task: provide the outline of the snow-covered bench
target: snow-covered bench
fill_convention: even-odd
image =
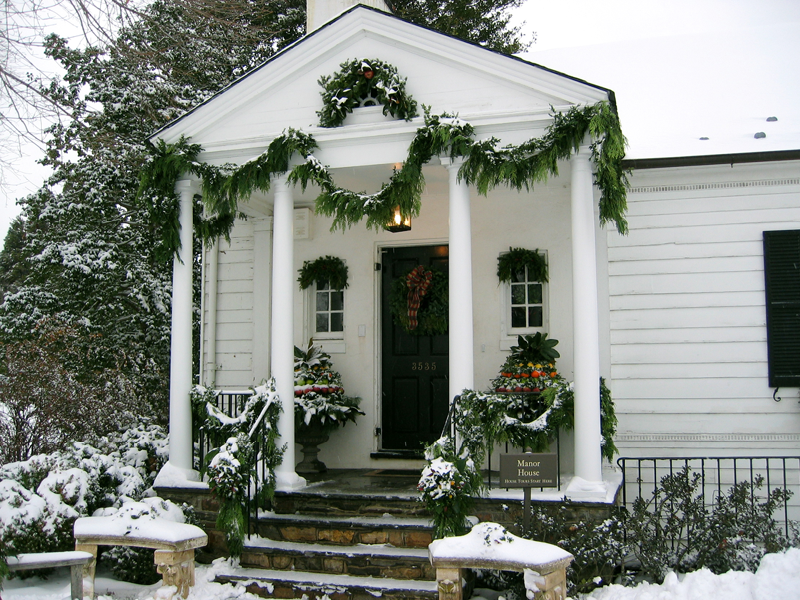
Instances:
[[[190,588],[195,583],[194,560],[194,552],[196,548],[205,546],[208,541],[207,535],[198,527],[192,525],[154,518],[143,518],[139,520],[125,520],[117,519],[113,517],[88,517],[77,519],[74,526],[74,534],[77,550],[88,552],[92,555],[92,560],[85,565],[83,574],[86,593],[90,598],[94,598],[94,581],[98,546],[129,546],[155,549],[154,559],[158,572],[162,574],[163,586],[176,586],[176,594],[182,598],[187,598]]]
[[[83,600],[83,572],[84,566],[94,559],[93,555],[87,552],[79,551],[68,551],[66,552],[53,552],[21,554],[15,557],[7,557],[8,568],[10,572],[25,570],[44,569],[68,566],[71,567],[71,600]]]
[[[465,569],[492,569],[524,572],[526,589],[529,593],[528,598],[532,600],[566,600],[566,568],[574,558],[571,554],[555,545],[523,539],[512,534],[496,523],[479,523],[466,535],[436,540],[429,545],[429,556],[431,564],[436,568],[439,600],[462,600],[464,593]]]

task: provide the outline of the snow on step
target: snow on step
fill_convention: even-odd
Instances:
[[[384,592],[395,591],[407,591],[423,593],[437,593],[437,583],[433,581],[403,580],[395,579],[319,573],[309,573],[297,571],[280,571],[250,568],[238,568],[235,573],[229,575],[222,573],[217,574],[217,579],[236,581],[245,586],[254,583],[258,584],[272,581],[287,583],[298,589],[324,589],[343,590],[357,588]]]
[[[387,544],[359,544],[347,546],[334,546],[330,544],[324,544],[297,542],[278,541],[256,536],[250,536],[245,543],[245,549],[260,549],[291,552],[310,552],[352,556],[377,556],[384,557],[388,556],[414,558],[428,560],[428,549],[395,547]]]
[[[370,527],[374,526],[385,527],[413,527],[428,528],[432,527],[432,522],[429,518],[397,517],[387,514],[380,517],[357,516],[349,517],[330,517],[318,515],[296,514],[286,514],[261,511],[258,518],[279,521],[313,523],[322,523],[333,525],[339,525],[344,524]]]

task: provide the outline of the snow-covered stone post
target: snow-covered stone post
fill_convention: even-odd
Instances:
[[[271,373],[276,382],[276,388],[282,403],[283,411],[280,417],[278,446],[286,444],[282,462],[276,469],[277,489],[290,490],[304,486],[305,480],[295,473],[294,374],[294,341],[293,337],[294,315],[294,304],[293,300],[295,281],[293,253],[293,218],[294,204],[292,190],[285,174],[273,178],[272,184],[274,192],[273,221],[273,241],[271,337]]]
[[[171,326],[170,381],[169,441],[169,462],[171,467],[180,471],[190,480],[198,479],[196,472],[192,471],[192,420],[190,400],[190,393],[192,385],[192,320],[193,306],[192,302],[193,232],[193,205],[194,197],[199,191],[199,182],[195,180],[181,179],[176,184],[175,189],[179,197],[180,248],[173,259],[173,278]]]
[[[593,182],[590,159],[591,153],[589,145],[582,145],[571,159],[571,212],[572,234],[574,365],[575,423],[574,430],[575,476],[585,481],[575,480],[575,487],[583,486],[580,491],[603,491],[602,480],[602,468],[599,381],[600,374],[598,297]],[[595,490],[587,489],[586,482],[596,483]]]
[[[458,179],[458,172],[463,162],[463,158],[442,157],[441,161],[449,173],[449,322],[448,326],[449,340],[449,402],[466,388],[474,388],[473,321],[472,249],[471,228],[471,212],[469,186],[466,181]]]

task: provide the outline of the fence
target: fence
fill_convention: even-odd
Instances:
[[[800,456],[730,457],[621,457],[616,461],[623,473],[622,502],[628,508],[638,496],[646,501],[653,497],[662,478],[680,472],[684,467],[700,475],[698,494],[702,494],[706,506],[712,507],[720,496],[726,494],[731,487],[741,482],[754,482],[758,476],[763,477],[763,487],[759,490],[751,488],[751,503],[755,503],[769,495],[775,488],[791,492],[773,517],[784,527],[785,535],[789,536],[791,522],[800,520]]]

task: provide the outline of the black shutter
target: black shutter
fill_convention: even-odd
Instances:
[[[800,229],[789,231],[765,231],[763,235],[764,241],[765,276],[768,354],[769,368],[769,386],[774,387],[800,387]]]

